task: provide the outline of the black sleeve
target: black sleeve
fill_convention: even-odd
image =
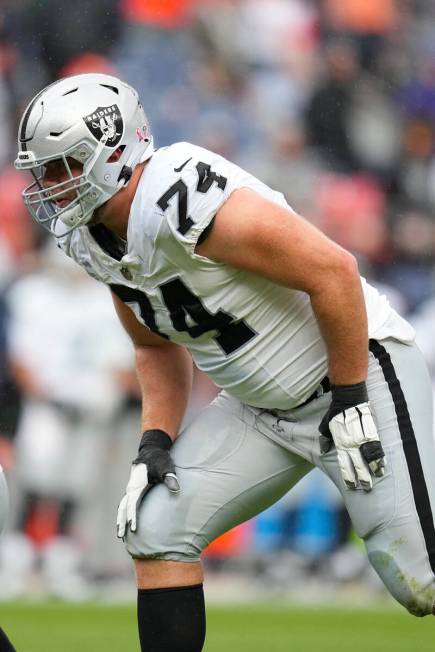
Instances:
[[[206,240],[210,233],[214,225],[215,219],[215,217],[213,217],[209,224],[207,226],[204,230],[199,237],[197,241],[197,245],[201,244]]]

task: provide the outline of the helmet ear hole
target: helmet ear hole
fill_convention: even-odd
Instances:
[[[108,163],[112,163],[116,162],[120,159],[125,148],[125,145],[123,145],[119,147],[113,152],[112,152],[106,162]]]
[[[123,181],[125,185],[126,184],[128,183],[132,175],[132,168],[126,165],[125,164],[122,168],[117,180],[118,182]]]

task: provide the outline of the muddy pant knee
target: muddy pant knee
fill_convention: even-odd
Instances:
[[[152,532],[146,528],[142,527],[135,533],[128,532],[125,538],[125,543],[128,553],[134,558],[139,558],[186,562],[196,562],[200,560],[201,549],[184,541],[177,541],[176,538],[167,538],[163,537],[156,531]]]
[[[372,565],[381,578],[393,597],[408,610],[411,614],[419,617],[427,615],[434,614],[435,596],[435,582],[433,576],[428,578],[426,582],[419,581],[399,567],[395,559],[388,553],[381,551],[371,551],[368,556]]]

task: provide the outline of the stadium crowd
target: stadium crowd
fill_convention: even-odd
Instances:
[[[91,579],[112,579],[131,572],[127,556],[115,537],[114,518],[128,466],[137,445],[139,406],[130,345],[115,318],[107,292],[62,257],[28,216],[20,195],[25,182],[13,166],[18,118],[33,95],[46,84],[66,75],[96,71],[116,74],[136,87],[146,106],[157,147],[185,139],[223,154],[284,194],[293,207],[357,256],[362,271],[412,323],[435,380],[435,113],[435,7],[420,0],[134,0],[3,0],[0,9],[0,462],[8,474],[12,499],[12,518],[0,549],[0,599],[33,591],[32,571],[49,593],[75,599],[89,595]],[[269,582],[284,585],[288,578],[273,572],[276,555],[289,555],[289,573],[327,575],[329,580],[344,581],[366,572],[357,545],[350,544],[349,522],[333,486],[315,472],[288,498],[211,546],[208,563],[217,567],[245,564]],[[216,389],[198,373],[191,408],[193,412],[213,397]]]

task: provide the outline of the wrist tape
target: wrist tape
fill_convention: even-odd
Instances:
[[[151,429],[143,432],[139,446],[137,458],[132,462],[135,464],[147,461],[145,459],[147,453],[149,453],[151,449],[168,451],[172,446],[173,442],[170,436],[162,430],[156,429]]]
[[[341,411],[362,403],[368,402],[368,396],[366,384],[363,380],[362,382],[350,385],[331,385],[332,400],[332,404],[337,410]]]

